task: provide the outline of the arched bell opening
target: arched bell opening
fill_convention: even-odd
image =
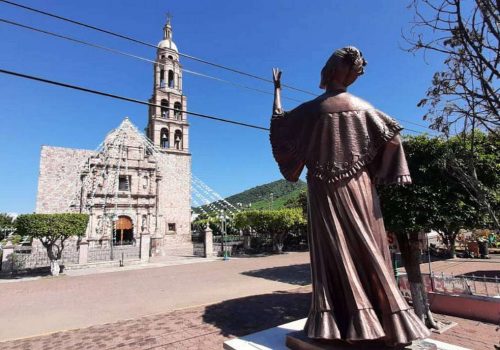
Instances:
[[[160,147],[165,149],[168,148],[169,148],[169,130],[166,128],[162,128],[160,134]]]
[[[164,118],[168,118],[169,114],[169,101],[165,99],[162,99],[161,102],[161,117]]]
[[[168,87],[170,88],[174,88],[174,74],[173,70],[169,70],[168,73]]]
[[[180,102],[175,102],[174,105],[174,116],[176,120],[181,120],[182,118],[182,114],[181,109],[182,111],[182,106]]]
[[[183,137],[182,132],[181,130],[176,130],[174,134],[174,147],[178,150],[182,150],[183,148],[183,144],[182,146],[183,141]]]

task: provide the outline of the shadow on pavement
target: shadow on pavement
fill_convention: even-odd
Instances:
[[[39,268],[25,271],[15,271],[11,273],[0,273],[0,281],[3,280],[20,280],[28,278],[39,277],[44,277],[51,276],[50,269],[49,267],[41,267],[43,268]]]
[[[310,304],[310,293],[305,289],[302,291],[282,292],[239,298],[226,301],[206,307],[203,316],[203,321],[214,326],[220,330],[220,334],[227,336],[242,336],[259,331],[270,328],[302,318],[306,317]]]
[[[480,278],[484,277],[494,279],[495,277],[499,279],[500,279],[500,270],[475,270],[477,271],[468,272],[461,275],[460,276],[468,277],[472,277],[472,276]]]
[[[307,285],[311,283],[311,279],[310,264],[299,264],[297,265],[283,266],[242,272],[243,275],[267,279],[280,282],[303,286]]]

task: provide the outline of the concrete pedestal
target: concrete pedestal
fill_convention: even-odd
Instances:
[[[88,263],[88,247],[89,245],[87,241],[86,240],[82,240],[79,244],[79,259],[78,263],[82,265],[84,265]]]
[[[204,255],[206,258],[210,258],[214,256],[213,247],[213,233],[207,224],[206,230],[205,228],[204,233]]]
[[[378,345],[362,347],[358,346],[349,346],[338,344],[324,343],[316,342],[306,338],[302,330],[307,319],[302,319],[249,335],[243,337],[234,339],[224,342],[224,350],[299,350],[335,350],[380,349],[386,349]],[[403,349],[412,350],[425,350],[429,349],[444,350],[471,350],[466,348],[445,343],[430,339],[426,339],[415,343]]]
[[[368,349],[377,350],[388,349],[395,349],[394,347],[387,347],[382,344],[369,344],[369,343],[361,345],[351,345],[339,342],[335,343],[329,342],[323,342],[307,338],[303,331],[297,331],[287,335],[285,343],[288,349],[293,350],[345,350]],[[421,341],[415,341],[410,345],[396,349],[402,350],[437,350],[439,349],[436,344],[423,340]]]
[[[151,235],[147,232],[143,232],[140,237],[140,258],[141,262],[149,262],[150,257],[151,241]]]
[[[11,241],[8,241],[4,247],[3,246],[2,258],[1,271],[4,272],[11,272],[13,268],[13,260],[14,246]]]

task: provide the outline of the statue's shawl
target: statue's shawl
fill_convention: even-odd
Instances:
[[[379,164],[383,168],[390,171],[378,176],[374,170],[372,178],[379,183],[406,183],[411,182],[407,165],[398,137],[397,142],[393,141],[402,128],[396,121],[364,101],[348,93],[343,93],[336,95],[323,95],[316,99],[306,103],[289,112],[273,116],[271,122],[270,139],[274,156],[284,177],[290,181],[297,181],[305,165],[308,169],[308,175],[329,182],[338,182],[352,177],[371,163],[378,157],[380,161],[397,163],[395,165]],[[387,152],[388,157],[382,155],[386,146],[392,140],[398,150]]]

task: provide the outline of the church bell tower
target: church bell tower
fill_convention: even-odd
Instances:
[[[168,15],[167,21],[163,29],[163,40],[159,42],[157,52],[156,62],[154,66],[154,73],[153,94],[149,102],[158,105],[149,107],[149,120],[147,130],[148,137],[152,140],[153,143],[166,153],[189,153],[187,114],[181,112],[187,108],[187,98],[182,93],[182,72],[179,57],[178,49],[172,39],[171,19]]]

